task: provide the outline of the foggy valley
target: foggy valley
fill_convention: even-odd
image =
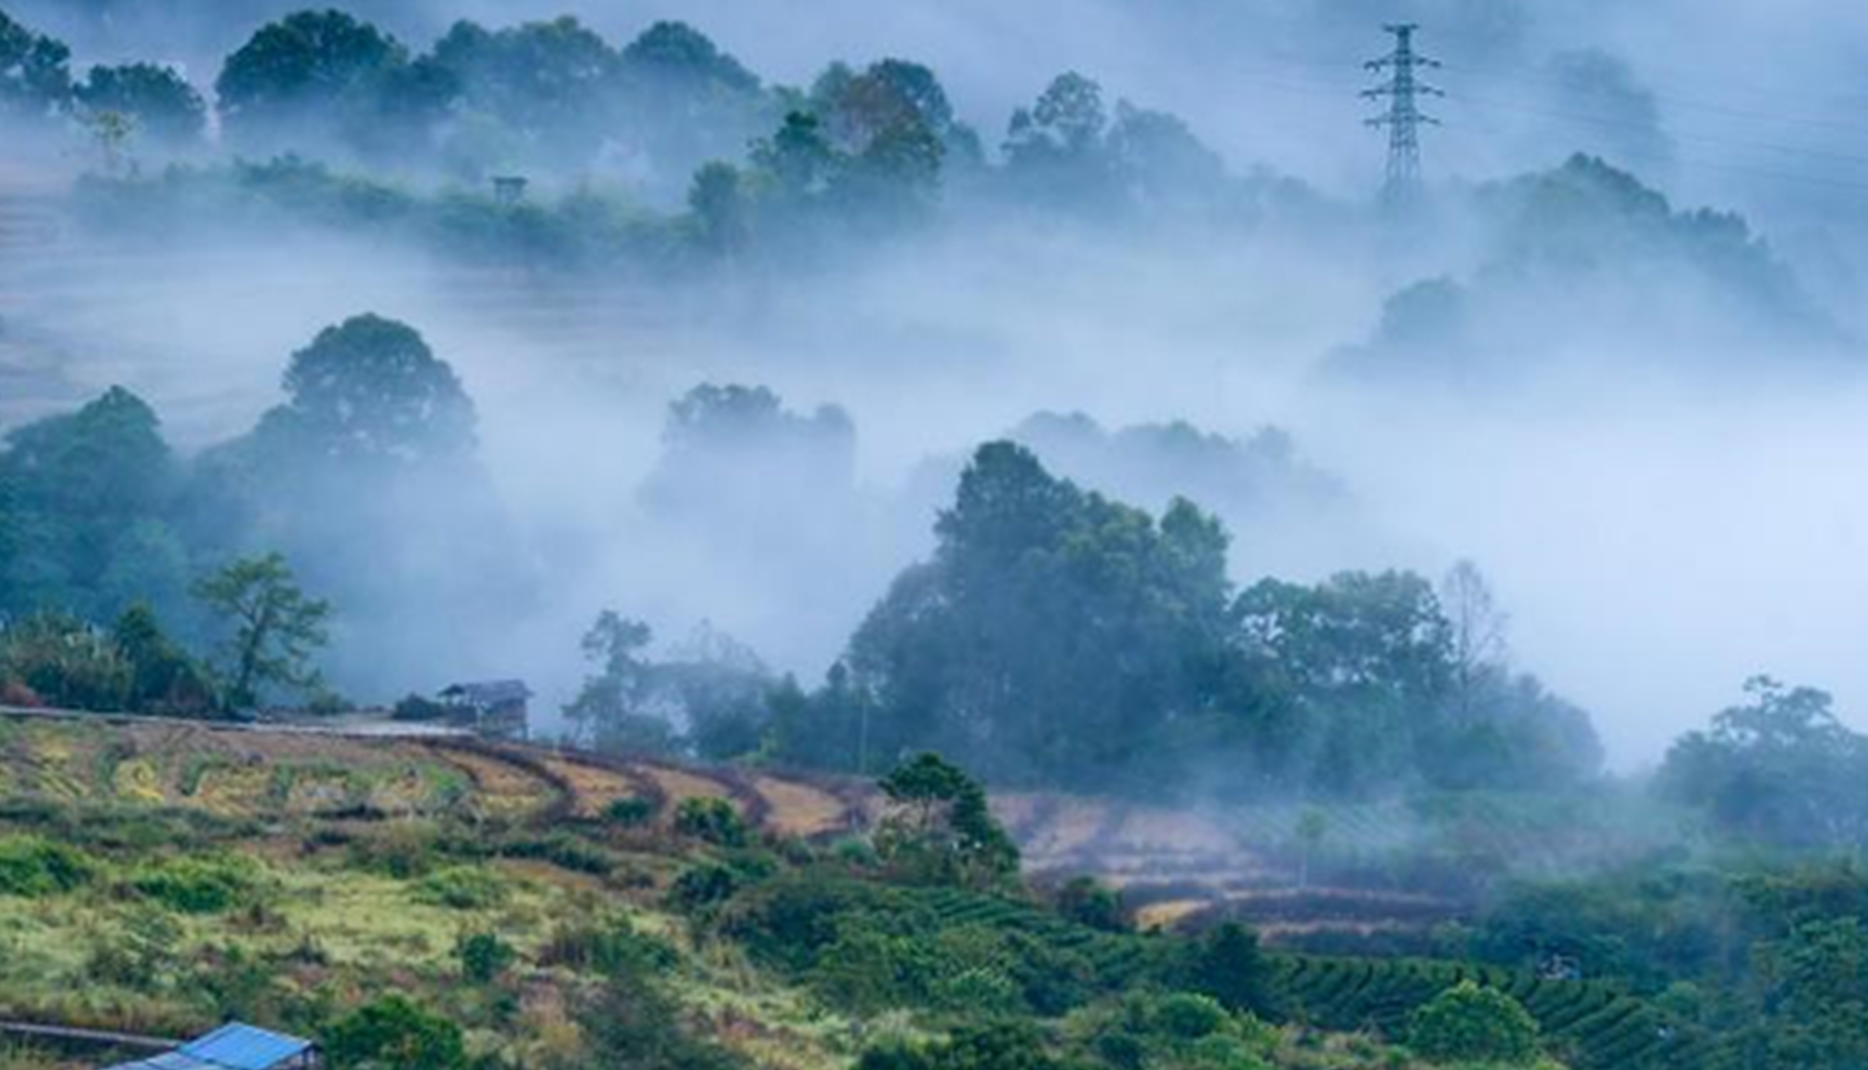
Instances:
[[[481,996],[433,996],[475,1066],[1010,1066],[968,1031],[1008,1000],[1036,1023],[1040,1066],[1858,1066],[1868,1047],[1815,1026],[1864,1002],[1785,979],[1859,913],[1868,757],[1868,337],[1868,153],[1856,150],[1868,14],[1815,0],[1774,7],[1457,0],[946,4],[360,0],[0,0],[0,1017],[178,1036],[236,1017],[317,1037],[335,1066],[466,1066],[347,1051],[346,1013],[386,978],[343,943],[406,940],[426,986],[480,930],[505,949]],[[410,932],[362,936],[288,909],[213,954],[300,957],[301,987],[187,1003],[180,959],[137,975],[55,961],[63,920],[9,937],[10,873],[48,865],[54,839],[95,855],[54,895],[159,900],[118,810],[135,796],[208,868],[226,845],[301,842],[333,899],[360,893],[319,851],[394,883],[496,871],[518,891],[391,890]],[[963,951],[948,929],[1002,909],[912,898],[931,888],[1016,904],[1122,944],[1067,970],[1036,945]],[[1135,1026],[1110,1048],[1098,1000],[1131,986],[1224,1007],[1200,1055]],[[1534,1022],[1529,1048],[1432,1056],[1433,1008],[1500,992]],[[927,938],[926,988],[870,997],[855,970]],[[71,969],[118,995],[62,1010],[27,982]],[[1276,954],[1247,995],[1219,980],[1248,936]],[[584,947],[539,919],[604,925],[628,914],[628,941]],[[269,877],[212,877],[269,896],[309,878],[279,861]],[[352,764],[341,808],[292,786]],[[659,968],[688,980],[641,1000],[617,994]],[[4,1046],[0,1067],[94,1065]],[[803,992],[836,1019],[815,1033],[790,1019]],[[196,789],[239,767],[272,787]],[[1010,960],[1077,986],[1044,994]],[[1192,950],[1145,950],[1156,927]]]

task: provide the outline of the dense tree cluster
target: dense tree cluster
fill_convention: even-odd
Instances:
[[[972,200],[1049,208],[1100,221],[1166,216],[1208,220],[1244,209],[1257,188],[1230,178],[1221,160],[1176,117],[1118,100],[1111,111],[1098,84],[1079,73],[1065,73],[1010,120],[999,164],[989,159],[980,134],[958,117],[936,73],[923,64],[892,56],[859,66],[833,61],[805,88],[769,86],[700,31],[682,22],[656,22],[620,48],[571,16],[495,28],[459,20],[423,52],[355,14],[336,9],[305,9],[264,24],[225,59],[212,83],[220,140],[240,158],[314,160],[416,179],[440,177],[477,184],[501,176],[578,180],[578,185],[602,174],[667,205],[686,195],[686,215],[666,218],[664,240],[629,252],[647,255],[673,244],[708,257],[736,257],[753,248],[784,256],[837,238],[864,240],[928,217],[945,190],[960,189]],[[172,69],[143,62],[99,67],[74,80],[65,45],[8,21],[0,24],[0,58],[15,109],[88,126],[113,181],[140,142],[203,148],[210,106]],[[231,196],[223,187],[252,163],[201,170],[168,170],[132,190],[140,204],[190,186],[197,198]],[[344,206],[356,216],[335,221],[376,225],[408,195],[385,190]],[[481,235],[509,248],[527,236],[500,223],[506,213],[480,220]],[[614,232],[605,237],[613,252],[634,243]],[[448,216],[438,205],[435,220],[416,230],[429,234]],[[619,202],[606,209],[624,216],[639,210]],[[294,197],[280,207],[298,213],[308,206]]]
[[[1767,340],[1768,349],[1819,352],[1840,342],[1841,332],[1787,265],[1737,213],[1680,209],[1634,175],[1593,157],[1578,154],[1559,166],[1481,187],[1463,207],[1490,235],[1478,268],[1467,279],[1442,276],[1417,281],[1390,296],[1372,342],[1338,354],[1337,367],[1363,377],[1452,380],[1488,385],[1586,353],[1690,352],[1703,364],[1743,350],[1734,340]],[[1667,330],[1667,345],[1643,346],[1659,326]]]
[[[120,137],[134,130],[158,146],[175,147],[198,141],[206,127],[206,106],[199,92],[172,67],[143,62],[93,66],[78,79],[70,68],[71,49],[62,41],[34,32],[0,11],[0,112],[38,127],[69,119],[94,126],[100,137]]]
[[[647,651],[654,635],[648,625],[605,610],[583,638],[584,653],[595,669],[563,712],[577,741],[600,752],[616,754],[668,754],[682,751],[715,760],[746,756],[759,751],[768,692],[774,687],[774,676],[748,647],[705,625],[662,660],[650,660]]]
[[[1723,833],[1765,842],[1810,847],[1860,847],[1868,842],[1868,800],[1861,788],[1868,771],[1868,739],[1838,721],[1830,694],[1808,687],[1791,688],[1764,676],[1747,683],[1749,702],[1717,713],[1709,730],[1689,733],[1674,744],[1656,778],[1656,790],[1664,797],[1697,809]]]
[[[1427,784],[1443,787],[1562,785],[1593,775],[1601,756],[1585,715],[1506,669],[1498,654],[1468,642],[1431,583],[1407,574],[1344,574],[1313,587],[1269,580],[1235,593],[1227,577],[1227,535],[1215,520],[1181,500],[1158,520],[1050,475],[1030,452],[1006,442],[983,446],[961,480],[956,501],[939,519],[936,557],[903,573],[852,639],[847,657],[818,694],[780,700],[773,719],[774,746],[781,756],[849,767],[866,765],[868,755],[934,750],[957,758],[996,781],[1103,790],[1151,791],[1209,783],[1231,792],[1313,791],[1353,795]]]
[[[148,404],[116,387],[77,410],[26,424],[7,434],[0,456],[0,621],[10,621],[12,656],[42,666],[24,675],[45,682],[44,635],[65,635],[67,654],[91,650],[86,670],[113,680],[111,623],[160,621],[179,649],[204,651],[226,640],[219,690],[210,701],[189,672],[168,672],[169,685],[144,678],[133,695],[117,687],[44,687],[15,678],[46,701],[86,706],[249,708],[281,693],[319,691],[305,654],[325,641],[324,601],[298,594],[298,583],[347,609],[345,637],[336,652],[347,682],[388,687],[400,671],[380,664],[382,651],[408,636],[421,636],[458,658],[469,621],[412,620],[435,604],[505,607],[524,597],[525,577],[510,565],[509,547],[501,541],[505,516],[477,459],[473,407],[454,372],[406,325],[367,314],[330,327],[292,357],[283,380],[285,401],[263,414],[251,432],[183,460],[172,453]],[[463,525],[473,525],[478,537],[438,560],[433,550]],[[357,663],[379,665],[375,679]]]
[[[321,685],[314,658],[329,639],[323,627],[331,607],[304,594],[282,557],[274,555],[232,561],[195,583],[192,593],[202,607],[209,634],[219,634],[225,644],[217,656],[198,657],[166,632],[157,613],[145,603],[133,603],[107,628],[58,609],[43,609],[9,621],[0,619],[0,704],[108,712],[122,711],[188,717],[246,715],[270,698],[293,693],[318,695]]]

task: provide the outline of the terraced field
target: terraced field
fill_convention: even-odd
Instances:
[[[686,798],[727,799],[752,824],[780,835],[826,841],[873,823],[881,802],[870,785],[832,778],[610,758],[538,747],[489,744],[461,738],[387,737],[124,719],[60,719],[0,716],[0,796],[197,808],[221,817],[372,819],[463,811],[511,823],[598,820],[621,798],[657,800],[664,819]],[[1423,930],[1456,914],[1458,906],[1429,897],[1358,888],[1300,887],[1284,846],[1259,822],[1109,801],[1011,793],[994,799],[994,808],[1025,850],[1028,871],[1041,882],[1089,874],[1124,889],[1145,927],[1199,927],[1227,917],[1250,921],[1272,942],[1320,932],[1368,933]]]
[[[1528,972],[1439,961],[1396,959],[1352,959],[1282,954],[1273,959],[1291,996],[1290,1014],[1326,1031],[1371,1033],[1391,1038],[1404,1037],[1411,1012],[1444,990],[1468,978],[1511,993],[1533,1014],[1544,1034],[1576,1070],[1687,1070],[1702,1066],[1712,1043],[1706,1034],[1608,983],[1547,979]],[[1146,935],[1115,934],[1086,929],[1025,903],[953,890],[915,892],[911,899],[949,925],[971,924],[1020,931],[1050,946],[1080,954],[1102,983],[1119,985],[1140,974],[1170,945]]]
[[[701,770],[648,761],[622,761],[542,748],[491,744],[460,737],[392,737],[319,731],[279,730],[141,719],[0,714],[0,797],[202,809],[220,817],[271,819],[296,816],[365,820],[468,811],[486,817],[547,825],[563,819],[599,819],[618,799],[643,798],[658,801],[665,818],[683,798],[708,797],[729,800],[749,821],[783,835],[828,838],[846,833],[860,813],[838,790],[799,778],[721,770]]]
[[[1709,1053],[1710,1039],[1701,1031],[1677,1021],[1651,1005],[1625,995],[1610,984],[1546,979],[1531,974],[1487,967],[1440,962],[1296,957],[1284,961],[1286,980],[1307,1017],[1325,1029],[1372,1029],[1392,1036],[1401,1032],[1411,1011],[1444,989],[1466,978],[1509,992],[1535,1016],[1544,1035],[1554,1040],[1570,1064],[1583,1070],[1644,1070],[1648,1068],[1691,1068],[1701,1066]]]

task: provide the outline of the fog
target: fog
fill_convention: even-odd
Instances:
[[[1086,415],[1104,431],[1179,421],[1244,444],[1269,426],[1287,431],[1303,490],[1280,498],[1243,476],[1236,500],[1209,478],[1118,466],[1115,453],[1046,462],[1153,511],[1189,492],[1228,521],[1235,581],[1405,566],[1435,577],[1463,557],[1480,563],[1511,613],[1514,659],[1590,711],[1617,768],[1649,764],[1760,671],[1834,690],[1844,719],[1868,729],[1868,479],[1868,368],[1860,364],[1862,227],[1853,223],[1868,192],[1868,158],[1849,155],[1868,14],[1817,2],[1715,11],[1681,3],[1279,3],[819,4],[701,0],[352,3],[420,48],[460,15],[496,25],[573,10],[618,43],[659,17],[689,20],[771,83],[806,84],[829,60],[904,55],[929,63],[989,148],[1056,71],[1080,69],[1118,96],[1178,114],[1240,174],[1288,175],[1312,188],[1299,211],[1266,196],[1260,226],[1090,226],[956,204],[928,228],[793,272],[749,268],[691,280],[648,281],[469,262],[402,240],[295,223],[143,242],[85,230],[57,202],[83,151],[0,153],[0,202],[52,230],[0,226],[0,428],[70,406],[116,382],[149,399],[184,453],[241,435],[277,398],[284,363],[323,327],[368,310],[415,325],[477,403],[481,454],[516,529],[511,574],[537,580],[534,599],[475,626],[448,622],[472,641],[339,651],[337,680],[367,702],[472,676],[525,676],[555,709],[577,686],[580,632],[606,606],[648,620],[667,643],[708,621],[809,683],[820,677],[895,573],[932,549],[931,523],[968,451],[1042,413]],[[1681,266],[1673,245],[1590,291],[1526,268],[1494,182],[1557,165],[1577,149],[1603,154],[1687,209],[1739,210],[1768,242],[1798,298],[1731,299],[1770,287]],[[1418,17],[1448,93],[1424,148],[1440,211],[1407,230],[1384,226],[1373,206],[1382,164],[1380,134],[1362,129],[1361,61],[1384,50],[1380,22]],[[9,12],[72,41],[79,63],[155,56],[180,61],[199,87],[263,18],[296,5],[12,2]],[[664,437],[669,403],[701,382],[768,386],[801,419],[836,405],[854,430],[849,468],[754,451],[698,476],[677,469]],[[1439,276],[1465,287],[1467,334],[1431,336],[1436,352],[1483,354],[1484,372],[1408,364],[1389,297]],[[651,493],[658,475],[705,491],[675,506]]]

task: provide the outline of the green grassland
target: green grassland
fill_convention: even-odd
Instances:
[[[667,1026],[742,1065],[806,1070],[849,1066],[877,1046],[932,1041],[983,1022],[1026,1022],[1091,1065],[1115,1065],[1109,1052],[1150,1050],[1142,1065],[1340,1068],[1413,1065],[1399,1044],[1415,1009],[1469,976],[1515,995],[1542,1027],[1545,1052],[1581,1070],[1693,1066],[1700,1038],[1650,1005],[1606,985],[1564,982],[1446,962],[1269,955],[1264,980],[1277,993],[1261,1013],[1187,1048],[1136,1025],[1175,1008],[1203,946],[1196,938],[1095,928],[1070,919],[1026,892],[905,885],[875,871],[859,842],[827,833],[808,840],[778,832],[786,816],[733,793],[730,775],[589,770],[562,777],[536,755],[417,742],[300,737],[140,724],[0,719],[0,1017],[183,1037],[234,1016],[319,1037],[360,1006],[395,992],[459,1026],[476,1067],[602,1066],[610,1036],[618,994],[652,992]],[[686,835],[668,813],[677,794],[710,793],[758,826],[745,843],[703,831]],[[501,950],[497,967],[477,972],[463,948],[488,936]],[[590,814],[577,792],[648,803]],[[32,1065],[42,1057],[7,1048],[0,1065]],[[649,1065],[697,1065],[692,1053]]]

